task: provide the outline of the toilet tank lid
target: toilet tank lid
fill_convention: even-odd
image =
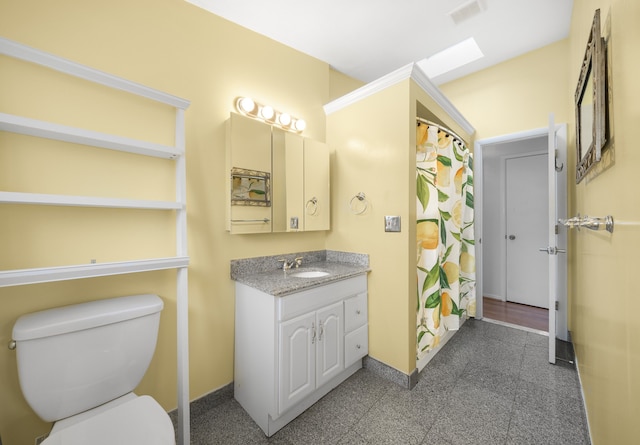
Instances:
[[[159,312],[163,309],[163,301],[157,295],[145,294],[106,299],[60,307],[23,315],[14,324],[12,336],[14,341],[23,341],[52,336],[106,325],[144,316]]]

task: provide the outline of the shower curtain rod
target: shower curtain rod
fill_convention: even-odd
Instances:
[[[451,135],[455,138],[459,140],[461,143],[466,144],[466,143],[463,138],[462,138],[450,129],[431,121],[424,119],[425,118],[416,117],[416,120],[423,123],[427,125],[434,126],[442,131],[443,131]]]

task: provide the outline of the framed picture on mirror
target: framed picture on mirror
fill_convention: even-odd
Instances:
[[[271,207],[270,173],[233,167],[231,171],[231,205],[256,206]]]
[[[576,132],[576,183],[579,183],[601,158],[601,154],[606,142],[607,100],[606,89],[605,43],[601,36],[600,13],[598,8],[594,16],[575,94]]]

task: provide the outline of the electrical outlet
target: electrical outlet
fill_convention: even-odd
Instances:
[[[37,437],[36,437],[35,441],[35,445],[39,445],[50,435],[48,434],[44,434],[44,435]],[[1,445],[1,442],[0,444]]]

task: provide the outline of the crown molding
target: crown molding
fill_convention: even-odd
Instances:
[[[475,129],[448,99],[442,92],[428,77],[418,64],[414,63],[410,63],[341,97],[324,105],[325,114],[329,115],[363,99],[394,85],[402,81],[410,78],[428,95],[459,125],[470,135],[475,134]]]
[[[325,114],[329,115],[363,99],[394,85],[410,77],[413,68],[413,64],[408,64],[359,88],[347,94],[324,105]]]

